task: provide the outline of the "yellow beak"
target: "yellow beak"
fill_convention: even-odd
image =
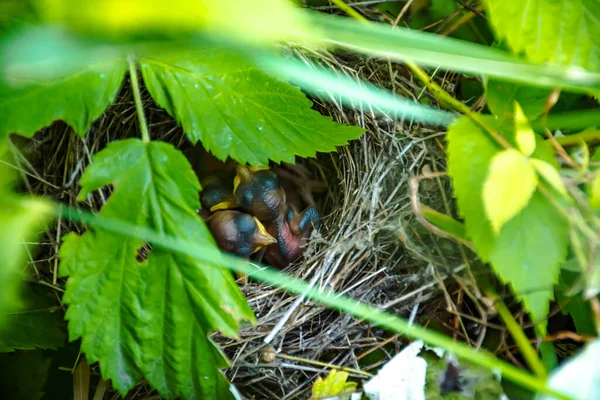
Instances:
[[[234,179],[234,184],[233,193],[235,194],[239,185],[241,182],[242,177],[249,181],[253,173],[264,170],[268,170],[270,168],[267,166],[263,166],[259,167],[249,166],[238,164],[236,167],[236,175]]]
[[[213,212],[220,210],[232,209],[237,207],[237,205],[235,202],[227,200],[216,204],[210,208],[210,211]]]
[[[254,218],[258,229],[254,236],[256,246],[253,252],[255,253],[262,248],[267,246],[273,244],[277,243],[277,240],[267,232],[263,224],[255,217]]]

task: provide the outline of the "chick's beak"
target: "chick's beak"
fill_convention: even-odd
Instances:
[[[239,186],[241,181],[239,175],[236,175],[234,179],[233,186],[233,194],[235,195]]]
[[[226,200],[216,204],[210,208],[210,211],[213,212],[217,211],[222,210],[232,209],[237,207],[237,205],[234,201],[228,200]]]
[[[263,166],[259,167],[240,165],[242,164],[236,164],[236,175],[234,179],[234,186],[233,193],[235,194],[238,187],[242,180],[249,180],[252,176],[254,174],[259,171],[267,170],[270,168],[267,166]]]
[[[256,246],[253,252],[256,252],[262,248],[267,246],[273,244],[277,243],[277,240],[267,232],[263,224],[255,217],[254,218],[258,229],[254,236]]]

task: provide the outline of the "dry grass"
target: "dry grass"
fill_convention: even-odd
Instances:
[[[368,107],[358,110],[345,110],[334,96],[315,100],[315,108],[339,122],[361,126],[368,133],[335,154],[322,154],[315,160],[299,160],[317,179],[327,183],[327,192],[317,199],[324,214],[324,229],[312,237],[304,262],[290,267],[285,271],[318,287],[328,288],[403,316],[425,322],[435,320],[454,335],[470,341],[465,325],[446,310],[461,310],[463,295],[476,292],[468,277],[464,255],[456,244],[431,234],[418,223],[411,207],[410,179],[414,176],[445,170],[442,136],[445,132],[388,116]],[[315,361],[372,372],[399,348],[399,338],[341,313],[257,282],[251,282],[241,287],[257,316],[258,326],[242,328],[240,341],[216,337],[233,363],[227,375],[247,398],[282,399],[306,398],[314,379],[327,371],[327,367],[315,365]],[[77,203],[78,180],[93,156],[109,142],[138,135],[136,114],[129,88],[125,86],[118,100],[95,124],[86,138],[78,137],[62,123],[55,124],[29,140],[15,139],[15,165],[20,165],[27,191],[67,204],[98,210],[110,194],[110,188],[105,188],[83,203]],[[427,95],[402,66],[382,60],[372,60],[292,49],[295,55],[307,62],[317,62],[343,75],[370,81],[415,101],[422,101]],[[56,255],[62,236],[71,230],[84,230],[62,219],[47,230],[39,255],[31,260],[35,281],[48,287],[60,300],[65,281],[57,275],[58,261]],[[182,131],[171,118],[144,95],[152,139],[166,141],[185,151],[190,146]],[[449,182],[445,177],[421,181],[419,200],[439,211],[452,210]],[[141,384],[126,397],[132,399],[156,398],[156,393]],[[446,87],[451,87],[456,76],[435,78]],[[272,347],[278,356],[269,360]],[[351,374],[355,380],[365,379],[362,375]],[[426,98],[431,105],[436,99]]]

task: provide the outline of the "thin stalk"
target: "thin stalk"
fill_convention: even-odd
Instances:
[[[430,92],[440,103],[445,104],[453,109],[470,118],[479,125],[490,135],[492,139],[505,149],[511,149],[512,147],[508,141],[498,132],[488,124],[484,120],[479,113],[473,111],[466,105],[451,95],[431,79],[431,77],[421,68],[413,62],[407,60],[405,63],[413,73],[427,88]]]
[[[463,343],[454,341],[445,335],[417,325],[411,324],[406,320],[341,294],[322,288],[312,288],[305,282],[292,276],[267,267],[258,268],[247,261],[220,251],[214,246],[201,243],[192,243],[181,238],[166,236],[143,226],[137,226],[121,220],[97,215],[65,205],[62,209],[62,215],[72,221],[88,224],[115,234],[140,239],[159,247],[194,258],[204,263],[208,267],[225,268],[246,274],[250,278],[281,288],[289,292],[301,295],[305,293],[308,298],[337,310],[341,310],[359,319],[364,320],[414,339],[419,339],[430,345],[446,349],[465,361],[493,370],[501,371],[503,377],[533,391],[549,393],[561,399],[570,400],[568,396],[546,386],[545,380],[536,377],[506,362],[499,359],[489,352],[482,350],[477,351]],[[53,208],[54,214],[58,216],[61,212],[56,204]]]
[[[511,149],[512,147],[508,141],[494,129],[485,122],[478,113],[474,112],[466,105],[451,95],[433,81],[429,75],[420,67],[415,63],[406,59],[404,62],[413,73],[427,88],[430,92],[440,103],[444,104],[461,113],[466,115],[483,128],[491,137],[495,141],[501,146],[506,149]],[[332,0],[336,6],[353,18],[362,23],[368,23],[369,20],[357,12],[351,7],[341,0]]]
[[[445,28],[439,35],[448,36],[454,32],[463,25],[471,20],[478,15],[475,11],[481,12],[485,10],[485,6],[481,3],[473,10],[467,10],[467,12],[456,20],[453,24]]]
[[[600,130],[596,129],[590,129],[579,133],[565,136],[557,137],[554,138],[558,144],[564,147],[577,146],[583,142],[590,145],[592,144],[596,144],[600,142]]]
[[[538,356],[536,351],[522,329],[517,322],[498,294],[492,289],[488,289],[488,296],[494,300],[494,306],[503,320],[508,330],[515,341],[527,363],[534,373],[541,379],[546,379],[547,375],[547,372],[542,362]]]
[[[147,123],[141,99],[141,95],[139,85],[135,60],[135,58],[133,55],[129,55],[128,60],[129,69],[131,85],[133,92],[136,109],[137,114],[141,132],[142,140],[146,143],[150,143],[150,137]]]
[[[589,110],[580,110],[548,115],[531,122],[532,128],[536,131],[543,131],[544,127],[550,130],[561,129],[568,129],[572,130],[581,129],[586,129],[590,127],[596,127],[600,126],[600,110],[596,109],[591,109]],[[570,135],[567,137],[571,137],[576,135]],[[566,140],[566,138],[561,138],[561,140]]]
[[[351,17],[357,20],[366,22],[369,21],[358,12],[349,5],[347,4],[342,0],[331,0],[332,3],[339,9],[343,11]]]
[[[277,354],[276,357],[290,360],[309,364],[328,368],[357,374],[368,377],[373,377],[374,375],[370,373],[363,371],[355,369],[328,363],[314,360],[311,360],[299,357],[291,356],[283,354]]]

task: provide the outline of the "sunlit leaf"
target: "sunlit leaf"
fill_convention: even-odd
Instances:
[[[287,0],[264,0],[256,2],[250,2],[242,0],[222,0],[218,1],[202,0],[176,0],[167,2],[160,0],[103,0],[91,2],[82,2],[75,0],[39,0],[40,10],[46,18],[55,21],[64,22],[70,27],[80,32],[108,34],[118,38],[128,35],[144,34],[162,35],[187,33],[204,30],[230,35],[244,35],[246,39],[252,38],[271,41],[281,38],[288,32],[300,31],[304,29],[302,13]]]
[[[496,238],[495,248],[490,255],[490,260],[494,269],[504,282],[510,283],[518,297],[525,305],[535,323],[540,324],[542,335],[549,309],[549,303],[553,298],[553,288],[558,281],[560,270],[560,263],[566,258],[568,242],[568,224],[543,195],[536,191],[522,212],[503,226],[501,234]]]
[[[524,155],[529,156],[532,154],[535,149],[535,135],[529,123],[527,118],[524,114],[522,109],[518,102],[514,101],[515,139],[519,149]]]
[[[331,370],[324,380],[319,376],[313,384],[311,400],[316,400],[334,397],[354,391],[357,386],[357,382],[348,382],[347,380],[349,375],[347,372],[335,370]]]
[[[200,51],[142,58],[140,62],[145,83],[157,104],[166,109],[182,126],[188,137],[194,142],[199,141],[219,159],[224,159],[229,156],[241,163],[249,163],[253,165],[266,165],[269,160],[293,162],[296,154],[305,157],[315,156],[317,151],[326,152],[332,151],[364,133],[362,128],[341,125],[311,109],[311,103],[299,89],[270,77],[254,67],[238,54],[229,49],[221,47],[211,47]]]
[[[492,25],[500,38],[505,39],[513,50],[517,53],[523,52],[534,62],[553,62],[565,65],[574,65],[594,71],[600,71],[600,18],[600,3],[595,0],[572,0],[564,1],[542,0],[526,0],[521,2],[498,0],[485,0]]]
[[[589,184],[589,196],[590,205],[596,210],[600,209],[600,171],[593,176],[590,186]]]
[[[494,230],[497,234],[505,223],[519,213],[527,204],[537,187],[538,179],[532,164],[518,151],[509,149],[495,155],[490,163],[488,175],[484,184],[482,193],[485,210]]]
[[[26,305],[20,297],[26,262],[29,243],[33,243],[42,230],[52,213],[51,206],[44,200],[15,195],[14,188],[16,181],[16,172],[4,162],[8,159],[8,154],[6,141],[0,141],[0,181],[0,282],[2,282],[2,290],[0,290],[0,327],[3,326],[5,314]]]
[[[493,114],[506,119],[514,119],[514,112],[513,101],[517,101],[520,105],[524,114],[530,121],[543,114],[547,100],[551,93],[551,90],[537,87],[517,84],[492,78],[487,80],[486,85],[486,100],[489,108]]]
[[[0,141],[11,133],[16,133],[30,137],[38,130],[49,125],[56,120],[62,120],[74,128],[76,132],[82,135],[86,134],[92,122],[102,114],[106,108],[115,98],[121,85],[125,69],[125,62],[113,60],[91,65],[63,77],[46,81],[25,82],[21,81],[12,82],[12,85],[0,86]]]
[[[600,209],[600,169],[597,165],[593,167],[594,174],[592,178],[591,182],[588,186],[588,190],[590,205],[596,210]],[[596,150],[590,161],[596,163],[600,163],[600,151]]]
[[[503,150],[490,139],[480,127],[465,117],[455,122],[449,129],[448,138],[449,173],[453,180],[455,194],[457,198],[460,213],[464,217],[468,235],[482,260],[491,263],[493,268],[503,281],[510,284],[517,295],[542,330],[553,294],[553,287],[558,279],[560,264],[565,258],[568,241],[568,224],[545,197],[535,192],[525,207],[513,218],[507,221],[496,236],[486,215],[482,193],[492,159]],[[551,146],[540,138],[536,138],[537,143],[532,156],[556,166]],[[500,124],[494,118],[485,118],[486,123],[500,131],[507,140],[511,141],[514,137],[513,126]]]
[[[24,243],[31,243],[41,233],[45,223],[51,214],[51,208],[45,201],[18,197],[5,192],[0,187],[0,282],[2,282],[2,290],[0,290],[0,325],[2,325],[3,314],[8,309],[12,310],[21,303],[19,297],[23,277],[22,273],[26,262],[27,248]]]
[[[585,346],[583,350],[560,365],[556,370],[552,372],[548,380],[548,386],[553,389],[557,390],[573,399],[595,399],[600,398],[600,370],[597,366],[597,362],[600,355],[600,339],[596,339]],[[537,400],[554,400],[556,397],[546,394],[539,393],[535,398]]]
[[[465,118],[460,118],[450,128],[447,135],[448,141],[449,174],[453,181],[454,194],[457,199],[460,213],[464,217],[468,235],[474,243],[478,253],[485,261],[489,261],[489,256],[495,245],[494,234],[483,204],[483,188],[492,158],[502,149],[491,141],[477,125]]]
[[[229,383],[218,369],[228,366],[227,360],[207,336],[217,330],[228,336],[236,336],[241,320],[253,320],[253,315],[231,274],[227,270],[207,265],[194,259],[157,246],[150,250],[145,260],[138,258],[144,242],[134,238],[116,235],[99,229],[88,231],[80,237],[72,233],[65,237],[59,255],[61,259],[60,272],[69,276],[63,301],[69,305],[67,312],[70,340],[82,339],[81,347],[90,363],[98,361],[104,376],[124,395],[142,376],[167,399],[177,398],[230,399]],[[106,149],[96,155],[82,177],[80,199],[104,185],[113,184],[114,192],[100,212],[101,216],[119,218],[157,231],[166,236],[177,237],[191,243],[201,243],[217,249],[207,228],[195,212],[199,205],[199,184],[196,176],[184,156],[169,144],[158,142],[145,143],[135,138],[109,144]]]
[[[549,184],[558,192],[564,196],[568,196],[568,193],[566,187],[563,182],[558,171],[555,167],[548,163],[544,161],[536,159],[531,159],[530,162],[534,167],[537,173]]]

